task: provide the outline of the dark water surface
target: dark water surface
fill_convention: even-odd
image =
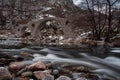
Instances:
[[[80,48],[65,48],[49,47],[34,46],[31,46],[27,47],[19,49],[0,49],[1,54],[2,53],[6,53],[6,54],[15,56],[19,55],[25,58],[25,60],[24,62],[28,63],[32,61],[50,61],[54,63],[52,64],[64,63],[68,63],[70,65],[76,64],[78,65],[82,65],[92,68],[92,71],[90,72],[95,72],[95,73],[100,75],[98,76],[107,77],[113,77],[117,79],[115,80],[120,80],[120,48],[110,48],[106,51],[103,50],[105,49],[97,48],[88,48],[84,49]]]

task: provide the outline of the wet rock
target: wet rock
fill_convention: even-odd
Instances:
[[[64,74],[67,75],[65,74],[69,75],[73,72],[72,71],[68,69],[62,69],[64,70],[59,70],[60,72],[60,74]]]
[[[84,72],[89,72],[91,70],[87,67],[83,66],[79,66],[71,68],[75,71]]]
[[[9,64],[11,62],[16,60],[14,59],[4,58],[0,58],[0,62],[5,64]]]
[[[89,80],[83,77],[79,78],[75,80]]]
[[[33,76],[34,75],[36,79],[40,80],[44,78],[45,76],[50,75],[51,72],[48,70],[44,70],[46,71],[37,71],[33,72]]]
[[[15,61],[15,59],[11,56],[5,53],[0,53],[0,62],[5,64],[9,64],[11,61]]]
[[[69,77],[65,76],[60,76],[60,77],[55,80],[71,80]]]
[[[28,77],[32,78],[33,74],[31,71],[26,71],[28,72],[24,72],[20,75],[23,77]]]
[[[15,72],[13,71],[17,71],[25,67],[26,65],[22,62],[11,62],[9,65],[9,70]]]
[[[42,62],[40,61],[35,63],[34,63],[29,66],[28,65],[28,70],[42,70],[46,69],[46,65]]]
[[[12,80],[12,77],[10,73],[6,68],[2,67],[0,67],[0,80]]]
[[[43,79],[42,77],[42,80],[54,80],[54,76],[50,75],[46,75]]]

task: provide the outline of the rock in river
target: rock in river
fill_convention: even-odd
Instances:
[[[9,70],[15,72],[13,71],[17,71],[25,67],[26,65],[22,62],[11,62],[9,65]]]
[[[83,66],[76,66],[78,67],[73,67],[71,68],[75,71],[85,72],[89,72],[91,70],[87,67]]]
[[[40,61],[35,63],[34,63],[29,66],[28,65],[28,70],[42,70],[46,69],[46,65],[42,62]]]
[[[49,74],[52,73],[48,70],[44,70],[46,71],[37,71],[33,72],[34,75],[37,80],[41,80],[45,78],[45,76],[51,75]]]
[[[10,73],[6,68],[2,67],[0,67],[0,80],[12,80],[12,77]]]

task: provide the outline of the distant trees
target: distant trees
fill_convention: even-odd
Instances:
[[[115,8],[119,8],[117,7],[116,6],[119,1],[120,0],[84,0],[82,3],[82,5],[83,9],[88,10],[90,14],[89,19],[90,20],[92,25],[91,28],[93,36],[94,39],[99,40],[100,40],[103,35],[104,35],[106,41],[110,41],[108,40],[112,37],[111,35],[114,30],[113,27],[114,27],[116,23],[114,25],[113,19],[114,21],[116,20],[112,17],[116,15],[113,14],[113,11],[115,11]]]
[[[0,11],[0,16],[4,16],[5,17],[1,17],[1,21],[2,19],[1,23],[4,23],[2,22],[5,18],[6,23],[4,24],[9,24],[9,27],[13,27],[11,26],[18,24],[17,21],[24,19],[27,19],[34,15],[35,15],[36,11],[39,11],[39,8],[41,8],[38,4],[40,3],[37,3],[37,0],[0,0],[0,9],[1,13]],[[3,25],[0,25],[1,26],[3,27]],[[4,28],[6,27],[5,25]]]
[[[64,1],[66,0],[0,0],[0,15],[4,16],[6,18],[1,17],[2,20],[5,19],[7,20],[5,21],[9,23],[8,24],[14,25],[18,24],[17,21],[24,19],[29,19],[30,17],[35,18],[37,14],[38,15],[45,14],[48,12],[43,10],[47,9],[46,10],[51,8],[52,9],[57,9],[57,8],[59,9],[58,12],[61,11],[61,12],[57,14],[61,15],[60,14],[63,16],[67,16],[67,14],[70,14],[73,9],[74,11],[74,7],[70,4],[74,4],[72,2],[72,0]],[[2,21],[0,22],[4,23]]]

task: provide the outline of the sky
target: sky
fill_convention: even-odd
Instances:
[[[76,6],[77,5],[83,0],[73,0],[73,2]]]

